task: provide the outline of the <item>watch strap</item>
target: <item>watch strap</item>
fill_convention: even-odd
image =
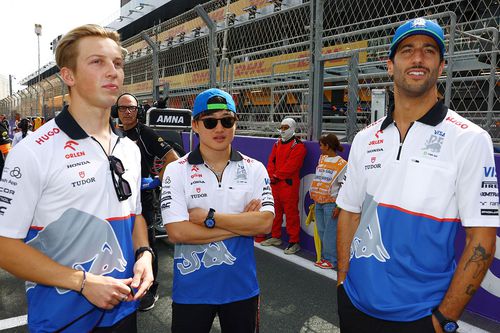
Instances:
[[[210,208],[207,216],[206,219],[214,219],[215,210],[216,209]]]
[[[205,227],[209,228],[211,229],[215,227],[215,218],[214,220],[215,209],[211,208],[210,208],[206,218],[205,219],[204,223]],[[211,223],[207,222],[210,221]]]
[[[150,252],[152,256],[153,261],[155,257],[155,256],[154,252],[152,248],[148,246],[149,247],[140,247],[136,250],[135,254],[135,258],[136,262],[138,258],[143,252]]]
[[[435,308],[432,313],[436,318],[440,324],[440,325],[443,329],[444,332],[456,332],[459,326],[458,325],[454,320],[447,318],[439,311],[439,308]],[[448,324],[449,323],[453,323],[455,326],[456,327],[454,331],[450,331],[445,329],[446,324]]]

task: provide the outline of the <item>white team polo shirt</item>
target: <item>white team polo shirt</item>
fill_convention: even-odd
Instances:
[[[402,321],[415,320],[431,314],[432,309],[440,303],[449,285],[455,269],[454,239],[459,223],[467,227],[500,227],[498,212],[498,190],[491,138],[484,130],[438,102],[430,111],[409,128],[404,142],[400,144],[400,135],[392,118],[392,113],[362,130],[354,139],[349,158],[346,179],[337,199],[337,203],[341,208],[354,213],[361,213],[361,220],[351,245],[351,259],[349,272],[344,287],[356,307],[369,315],[386,320]]]
[[[140,191],[140,153],[136,144],[126,138],[111,134],[112,154],[121,160],[125,168],[124,178],[129,182],[133,194],[128,200],[118,201],[107,156],[97,141],[87,135],[65,108],[55,119],[50,121],[16,145],[8,155],[0,184],[0,236],[21,239],[59,263],[75,269],[82,269],[96,274],[124,278],[133,277],[134,256],[132,234],[136,214],[141,214]],[[28,282],[27,287],[29,321],[30,331],[54,331],[93,307],[87,300],[76,292],[47,287]],[[100,325],[109,326],[135,311],[137,305],[132,302],[122,302],[112,311],[106,312]],[[79,321],[91,318],[92,314]],[[94,315],[100,315],[98,310]]]
[[[274,213],[274,203],[268,174],[262,163],[233,150],[220,182],[214,173],[204,164],[199,148],[180,159],[169,164],[166,169],[162,187],[161,209],[164,224],[173,223],[190,223],[188,210],[197,207],[205,209],[213,208],[217,212],[231,214],[242,213],[246,205],[253,199],[261,199],[261,210]],[[258,294],[259,290],[256,275],[253,242],[253,237],[239,236],[222,241],[199,245],[175,244],[174,265],[173,298],[175,303],[192,304],[223,304],[250,298]]]

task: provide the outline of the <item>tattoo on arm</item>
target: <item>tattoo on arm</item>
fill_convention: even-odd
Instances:
[[[487,268],[487,263],[489,260],[491,256],[491,254],[486,253],[486,250],[479,244],[474,248],[474,252],[465,265],[464,270],[465,271],[468,267],[470,265],[475,268],[475,273],[474,271],[473,278],[475,279],[483,275],[481,273],[485,272]],[[468,289],[466,290],[469,290],[469,286]]]
[[[467,295],[473,296],[474,294],[477,290],[477,288],[473,288],[475,287],[471,284],[470,283],[467,287],[466,292]]]

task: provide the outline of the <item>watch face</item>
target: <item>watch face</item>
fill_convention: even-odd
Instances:
[[[443,326],[444,331],[449,333],[456,332],[458,325],[454,322],[448,322]]]
[[[215,221],[212,219],[208,219],[204,221],[206,222],[205,223],[206,227],[211,228],[213,228],[215,224]]]

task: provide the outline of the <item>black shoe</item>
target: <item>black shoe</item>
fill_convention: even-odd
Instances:
[[[153,285],[150,289],[143,297],[140,301],[140,304],[138,310],[141,311],[148,311],[154,308],[155,304],[159,297],[157,287],[157,285]]]

